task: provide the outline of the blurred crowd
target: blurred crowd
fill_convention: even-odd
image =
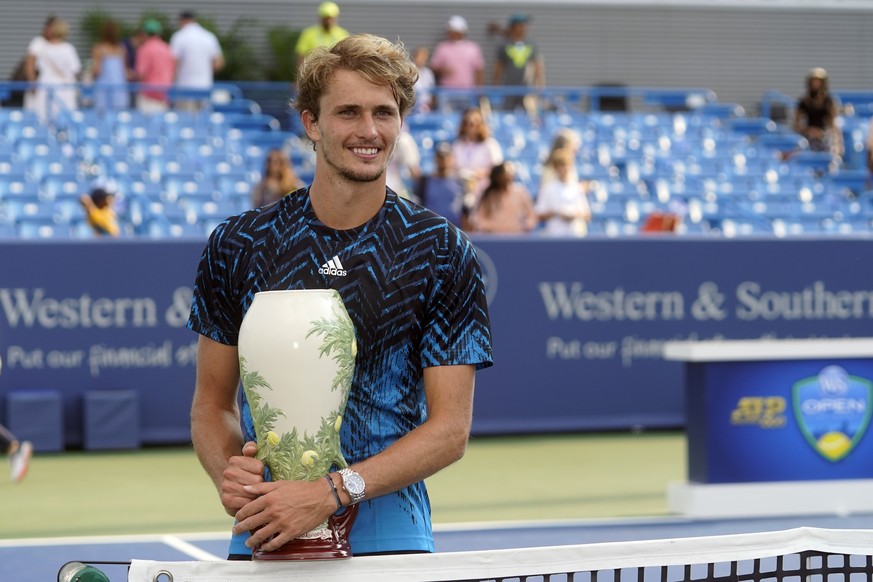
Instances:
[[[433,47],[414,46],[409,53],[419,70],[415,113],[424,114],[438,110],[463,110],[455,138],[435,145],[433,170],[424,174],[419,146],[407,130],[401,136],[388,172],[388,185],[397,192],[440,213],[469,232],[515,234],[535,231],[554,236],[586,236],[591,216],[588,182],[581,180],[575,164],[581,139],[570,130],[555,135],[534,192],[518,179],[516,163],[505,159],[504,146],[493,137],[485,111],[470,105],[469,90],[484,86],[514,88],[497,101],[496,108],[534,115],[537,106],[535,90],[546,86],[543,54],[527,33],[533,19],[527,13],[514,13],[502,24],[492,24],[488,32],[500,36],[490,77],[486,75],[484,54],[479,44],[468,37],[469,25],[462,15],[452,15],[445,23],[444,38]],[[69,23],[54,16],[48,18],[41,33],[30,42],[18,74],[33,87],[22,94],[22,107],[36,111],[42,121],[50,120],[59,110],[77,108],[76,82],[87,82],[93,89],[93,108],[102,111],[132,108],[150,114],[174,108],[196,111],[203,107],[216,72],[224,68],[224,53],[216,36],[199,24],[195,13],[185,10],[178,15],[178,27],[170,34],[157,19],[145,19],[129,38],[122,38],[118,22],[106,21],[84,67],[77,50],[68,42]],[[827,71],[818,68],[809,71],[806,92],[798,102],[793,128],[807,139],[811,150],[829,150],[840,156],[840,132],[835,130],[836,109],[828,91]],[[252,185],[252,206],[268,204],[304,184],[296,174],[288,152],[277,150],[268,153],[260,182]],[[295,49],[298,67],[313,48],[332,45],[351,34],[339,24],[340,6],[330,1],[319,4],[316,23],[301,29]],[[100,207],[88,195],[82,199],[90,218]],[[101,234],[113,234],[110,228],[94,227]],[[136,82],[136,91],[127,86]]]

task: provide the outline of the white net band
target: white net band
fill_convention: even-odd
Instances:
[[[696,566],[706,571],[748,569],[756,571],[761,560],[778,558],[777,566],[765,566],[768,576],[749,575],[741,580],[781,580],[799,576],[797,569],[821,563],[823,568],[829,568],[828,555],[846,556],[844,569],[849,567],[849,556],[861,557],[862,566],[851,566],[863,573],[873,567],[868,556],[873,553],[873,530],[838,530],[802,527],[786,531],[716,536],[485,551],[362,557],[343,560],[263,562],[165,562],[133,560],[129,572],[129,582],[214,582],[308,580],[327,582],[348,580],[390,582],[524,579],[535,576],[563,575],[565,580],[624,580],[623,571],[635,570],[634,580],[660,580],[664,574],[646,574],[647,568],[672,567],[687,571]],[[690,576],[669,579],[720,580],[718,574]],[[787,562],[797,563],[782,575],[782,557],[801,556]],[[599,578],[583,574],[610,571],[616,575]],[[841,578],[825,578],[832,582],[851,579],[847,576]]]

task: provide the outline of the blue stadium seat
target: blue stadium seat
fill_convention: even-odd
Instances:
[[[33,183],[23,183],[21,189],[10,190],[0,201],[0,205],[2,205],[4,217],[9,220],[14,220],[23,215],[35,215],[50,214],[53,209],[53,203],[43,200],[39,197],[38,186]]]
[[[21,137],[25,136],[34,137],[38,135],[48,135],[47,129],[41,125],[34,111],[28,110],[20,110],[0,108],[0,115],[4,116],[0,119],[0,126],[2,126],[2,133],[6,139],[13,143]]]
[[[834,156],[828,152],[805,150],[792,155],[789,159],[789,166],[804,171],[811,170],[821,172],[826,172],[834,162]]]
[[[71,238],[72,231],[69,223],[62,223],[57,221],[57,217],[53,215],[21,215],[15,219],[19,237],[26,239],[34,239]]]
[[[146,235],[152,238],[172,238],[189,237],[204,238],[203,227],[196,223],[189,223],[186,219],[176,220],[171,220],[167,216],[155,215],[150,218],[146,227]]]
[[[761,117],[737,117],[731,119],[727,122],[730,130],[738,134],[758,137],[764,134],[770,134],[777,131],[777,125],[772,119]]]
[[[236,98],[224,103],[213,103],[212,108],[213,111],[228,114],[248,114],[250,115],[261,114],[262,111],[260,106],[255,100],[244,98]]]
[[[79,198],[88,191],[79,189],[78,191],[64,192],[57,193],[53,198],[54,203],[53,212],[62,222],[69,222],[85,216],[84,209]]]
[[[244,130],[253,130],[265,132],[281,131],[281,123],[273,116],[268,114],[258,113],[230,113],[225,115],[229,127]]]
[[[51,200],[62,194],[82,194],[90,192],[89,184],[84,180],[80,179],[78,172],[74,171],[70,172],[54,174],[47,174],[40,181],[42,196]]]
[[[843,169],[829,175],[825,178],[826,186],[837,189],[846,189],[855,195],[865,191],[872,185],[871,180],[870,173],[867,169],[859,170],[851,170]]]

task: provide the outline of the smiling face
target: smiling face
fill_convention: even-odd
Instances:
[[[308,136],[316,146],[317,167],[349,182],[366,183],[384,179],[386,169],[401,131],[401,119],[398,104],[389,86],[372,84],[355,71],[340,69],[334,73],[327,89],[319,101],[320,113],[318,120],[307,110],[302,117]]]

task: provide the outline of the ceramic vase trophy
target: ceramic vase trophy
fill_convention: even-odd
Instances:
[[[352,380],[357,349],[353,324],[337,290],[286,290],[257,292],[241,324],[238,346],[241,377],[244,391],[251,410],[258,443],[257,457],[266,464],[274,480],[323,480],[333,466],[344,468],[348,466],[341,453],[339,433]],[[356,504],[331,517],[317,528],[271,552],[256,551],[253,558],[269,560],[327,559],[351,557],[348,535],[357,513]]]

